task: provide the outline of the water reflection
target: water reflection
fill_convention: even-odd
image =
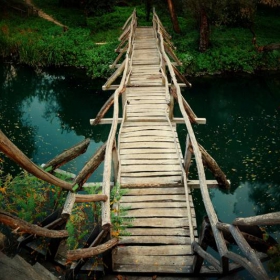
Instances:
[[[1,89],[0,102],[0,118],[2,131],[30,158],[36,163],[40,164],[49,160],[66,149],[72,146],[85,138],[91,138],[91,144],[86,154],[66,166],[67,170],[76,173],[81,169],[84,164],[95,151],[107,138],[110,129],[109,125],[93,127],[89,125],[89,119],[94,118],[100,108],[107,99],[110,93],[100,91],[103,81],[93,81],[85,77],[83,71],[79,71],[75,72],[71,69],[55,69],[46,71],[40,70],[35,71],[27,67],[4,64],[0,68]],[[18,168],[8,160],[5,160],[4,170],[7,172],[17,172]],[[100,168],[93,179],[100,181],[102,177],[102,167]]]
[[[219,218],[226,222],[231,222],[237,217],[246,217],[251,215],[262,214],[280,210],[279,200],[280,192],[280,178],[279,174],[280,158],[280,120],[279,116],[280,94],[280,83],[279,74],[268,73],[270,75],[230,77],[213,77],[193,79],[193,88],[184,90],[185,97],[198,117],[203,117],[207,118],[207,124],[194,127],[197,139],[214,158],[231,181],[231,191],[227,193],[217,190],[211,190],[210,194]],[[199,221],[203,218],[205,212],[199,191],[195,190],[194,195]],[[184,143],[186,135],[184,128],[180,125],[179,134],[180,142]],[[207,172],[207,179],[214,178]],[[271,230],[278,236],[280,231]]]

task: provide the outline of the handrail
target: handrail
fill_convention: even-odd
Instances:
[[[114,101],[113,118],[111,127],[107,142],[107,146],[105,154],[103,176],[102,193],[110,197],[111,166],[113,145],[115,140],[117,128],[119,111],[119,102],[118,100],[119,94],[124,88],[126,84],[127,75],[129,71],[129,66],[132,50],[132,43],[134,36],[134,32],[137,25],[136,10],[134,9],[133,13],[125,25],[127,25],[130,19],[130,26],[129,24],[130,32],[128,39],[128,46],[125,59],[125,64],[121,81],[119,87],[115,90],[114,95]],[[102,226],[104,230],[109,230],[111,226],[110,207],[110,199],[102,203]]]
[[[160,29],[159,19],[157,15],[154,10],[154,16],[153,20],[155,21],[155,25],[157,28],[157,33],[160,38],[161,42],[160,48],[164,58],[167,64],[170,75],[177,92],[178,98],[179,107],[184,119],[190,139],[193,148],[196,161],[201,191],[204,202],[209,219],[211,223],[213,233],[218,246],[217,245],[220,256],[224,257],[227,250],[227,248],[221,232],[217,229],[216,225],[218,221],[218,219],[211,201],[207,186],[205,173],[202,161],[201,153],[199,149],[193,129],[189,118],[184,109],[180,87],[177,82],[176,76],[173,69],[171,62],[165,51],[163,43],[163,37],[162,33]]]
[[[261,279],[268,279],[268,277],[260,262],[257,261],[255,255],[249,256],[245,259],[233,253],[228,250],[222,233],[218,227],[219,223],[217,215],[212,204],[208,190],[202,159],[202,156],[189,118],[184,108],[180,87],[178,84],[174,70],[170,60],[165,51],[164,44],[164,37],[161,30],[162,29],[162,25],[154,9],[153,18],[153,26],[156,30],[155,31],[159,40],[161,53],[167,65],[171,79],[177,92],[179,107],[187,128],[188,133],[195,157],[197,168],[201,192],[205,207],[210,223],[215,240],[221,259],[221,268],[224,273],[228,268],[228,259],[231,259],[247,269],[252,275],[257,276]],[[240,236],[236,236],[235,238],[239,238],[237,242],[239,246],[243,245],[243,252],[246,244]],[[192,248],[200,255],[196,241],[192,241]],[[236,227],[232,226],[230,228],[232,232],[236,232]],[[254,265],[258,267],[258,271],[255,272]],[[170,54],[174,60],[173,55]]]

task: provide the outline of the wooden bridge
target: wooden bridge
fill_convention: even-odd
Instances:
[[[153,27],[138,27],[135,10],[123,27],[124,32],[119,38],[121,42],[116,51],[120,53],[111,67],[117,69],[102,88],[106,90],[115,89],[114,93],[94,120],[90,120],[91,124],[112,124],[108,140],[89,161],[77,176],[73,176],[73,183],[64,182],[51,174],[63,164],[84,152],[89,144],[89,139],[74,147],[46,164],[43,170],[38,168],[0,132],[0,146],[2,151],[35,176],[69,191],[61,213],[57,212],[43,222],[39,234],[53,238],[65,238],[67,234],[58,230],[65,226],[75,203],[102,201],[101,227],[94,228],[84,247],[77,250],[67,251],[62,242],[54,242],[51,255],[56,261],[60,255],[60,262],[75,261],[71,267],[72,275],[77,274],[90,258],[112,248],[112,272],[124,274],[133,273],[179,274],[196,276],[211,275],[225,275],[243,267],[249,271],[256,279],[270,279],[262,265],[261,260],[265,255],[256,252],[250,247],[257,241],[264,245],[264,242],[241,230],[241,225],[266,225],[280,223],[279,213],[272,213],[256,217],[235,219],[232,224],[220,223],[211,202],[208,190],[209,185],[218,184],[228,186],[229,183],[216,163],[196,140],[192,124],[205,124],[205,119],[197,117],[181,94],[180,86],[190,84],[175,67],[181,63],[174,53],[174,47],[168,35],[154,10]],[[87,187],[87,179],[104,159],[102,194],[89,195],[79,192]],[[200,235],[198,237],[195,210],[191,194],[193,188],[200,188],[207,215],[207,222],[203,223]],[[125,231],[114,237],[111,231],[112,224],[111,217],[112,211],[131,220]],[[187,131],[186,150],[183,156],[176,129],[178,123],[185,124]],[[111,177],[119,192],[124,192],[121,198],[113,207],[110,198],[112,186]],[[242,251],[243,256],[230,251],[227,246],[229,234]],[[198,180],[188,180],[188,173],[193,155],[196,166]],[[26,244],[38,234],[38,229],[24,227],[25,231],[31,233],[20,242]],[[214,173],[217,180],[206,180],[204,169],[204,165],[208,166]],[[208,244],[216,249],[220,257],[216,259],[206,251]],[[174,118],[173,112],[175,98],[179,105],[181,118]],[[103,118],[107,110],[114,103],[113,118]],[[18,218],[15,222],[9,222],[9,226],[24,228]],[[12,219],[11,215],[0,211],[0,222],[7,216]],[[119,86],[112,84],[122,74]],[[123,108],[121,118],[119,107]],[[118,104],[121,95],[122,104]],[[209,236],[214,237],[209,242]]]

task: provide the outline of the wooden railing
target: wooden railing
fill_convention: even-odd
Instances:
[[[102,189],[102,193],[110,198],[111,185],[110,187],[111,177],[111,167],[113,155],[113,149],[116,144],[116,134],[118,122],[119,112],[119,95],[124,92],[128,77],[131,71],[131,57],[133,49],[133,42],[135,31],[137,24],[136,10],[134,10],[132,14],[128,19],[122,28],[124,31],[118,39],[122,41],[120,45],[124,45],[127,41],[126,48],[126,52],[124,60],[118,70],[121,69],[118,73],[119,76],[122,72],[122,78],[119,87],[115,90],[114,95],[114,101],[113,116],[111,128],[108,138],[107,143],[104,162],[103,180]],[[102,225],[103,229],[109,230],[111,226],[110,207],[110,199],[102,203]],[[105,85],[105,87],[109,86],[116,78],[115,76],[111,77]],[[116,183],[119,184],[119,177],[116,173],[117,178]],[[119,162],[115,162],[115,166],[120,166]],[[116,60],[113,64],[114,68],[117,62]],[[115,160],[119,160],[117,156],[115,156]],[[121,49],[119,46],[117,50]],[[117,58],[119,61],[120,57]]]
[[[155,11],[153,12],[153,25],[159,44],[159,50],[161,53],[161,71],[164,77],[166,77],[164,66],[166,65],[171,78],[171,90],[175,90],[180,110],[184,120],[188,133],[187,140],[192,147],[195,159],[198,175],[201,193],[205,207],[215,240],[219,254],[221,258],[219,262],[207,252],[201,248],[199,244],[192,238],[192,245],[193,249],[202,259],[206,259],[219,273],[227,273],[229,270],[229,259],[230,259],[247,269],[252,275],[258,279],[269,279],[260,261],[253,252],[246,253],[246,249],[250,247],[246,241],[235,226],[226,226],[227,229],[231,231],[237,243],[242,251],[245,252],[246,259],[232,252],[228,251],[226,243],[221,230],[222,226],[219,222],[218,218],[213,206],[208,190],[204,169],[201,152],[198,144],[190,121],[195,122],[196,115],[191,111],[189,106],[186,107],[186,101],[182,98],[180,87],[177,81],[176,75],[174,70],[174,66],[171,62],[169,56],[179,64],[181,64],[172,50],[173,46],[170,42],[170,35],[166,32]],[[203,261],[194,263],[194,271],[199,273]],[[187,196],[189,191],[187,186],[186,173],[184,172],[183,179]],[[166,85],[166,78],[163,79]],[[171,117],[174,114],[170,114]]]

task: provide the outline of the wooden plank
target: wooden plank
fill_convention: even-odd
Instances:
[[[153,177],[147,178],[143,177],[139,178],[132,177],[134,178],[128,177],[122,177],[121,180],[121,184],[128,187],[134,187],[144,185],[157,185],[159,186],[169,184],[177,184],[181,182],[181,176],[169,176],[171,175],[164,177]]]
[[[175,146],[174,148],[166,148],[168,149],[160,148],[156,149],[142,148],[143,149],[136,148],[127,150],[125,149],[120,149],[120,153],[121,157],[123,155],[130,154],[128,155],[137,154],[157,154],[155,153],[164,154],[175,154],[176,152]]]
[[[168,177],[172,176],[176,176],[179,178],[181,178],[181,171],[168,171],[162,170],[164,171],[154,171],[148,172],[150,171],[142,172],[134,172],[136,171],[124,172],[122,170],[121,175],[122,179],[129,178],[133,177],[137,182],[137,179],[148,177],[162,177],[164,176]],[[163,179],[161,178],[160,178],[161,180]],[[151,178],[147,178],[149,179]]]
[[[139,209],[135,209],[126,211],[125,216],[126,217],[186,217],[187,215],[187,209],[185,208],[178,208],[179,206],[175,209],[167,208],[159,208]]]
[[[113,251],[113,255],[116,254],[128,255],[149,256],[153,256],[182,255],[182,256],[191,254],[192,253],[191,246],[189,245],[162,245],[160,246],[120,246],[114,249]],[[175,229],[170,229],[173,230]]]
[[[130,125],[127,123],[124,124],[126,125],[122,127],[122,134],[134,132],[140,131],[144,133],[146,132],[153,131],[153,133],[161,132],[166,134],[168,130],[171,134],[172,132],[171,127],[163,123],[162,124],[161,126],[157,126],[156,124],[152,126],[150,126],[147,122],[147,125],[142,124],[138,125],[137,124],[133,126],[134,125]]]
[[[149,158],[151,159],[143,159],[145,160],[137,159],[125,159],[127,160],[122,159],[121,161],[121,165],[140,165],[144,164],[151,165],[158,165],[179,164],[179,160],[177,159],[153,159]],[[163,167],[164,169],[164,166]]]
[[[191,244],[191,242],[190,237],[184,236],[120,236],[119,239],[119,244],[130,244],[134,243],[139,244],[177,244],[175,245],[184,244]]]
[[[162,266],[158,265],[153,266],[151,265],[140,265],[138,264],[134,265],[130,265],[114,264],[113,269],[114,271],[119,272],[123,272],[142,273],[192,273],[192,266],[170,266],[166,265]]]
[[[185,195],[168,194],[166,195],[158,195],[132,196],[122,196],[120,200],[120,203],[127,202],[138,202],[149,201],[153,202],[166,201],[178,201],[185,202],[186,200],[186,199]]]
[[[122,165],[122,172],[141,172],[146,171],[150,172],[157,171],[162,171],[163,167],[160,165],[154,166],[156,165],[132,165],[126,166],[128,165]],[[165,164],[164,169],[164,171],[181,171],[181,167],[178,163],[178,165],[169,164]]]
[[[177,155],[175,153],[171,154],[165,153],[167,154],[160,154],[162,153],[156,154],[145,154],[141,153],[143,154],[122,154],[120,158],[121,158],[121,162],[125,161],[123,160],[136,159],[142,160],[149,159],[177,159]],[[198,186],[199,188],[199,184],[197,184],[198,180],[195,180],[196,184],[193,186]],[[217,182],[216,183],[217,185]]]
[[[153,129],[148,130],[146,129],[142,129],[139,131],[140,130],[135,131],[131,131],[127,132],[128,131],[122,131],[121,136],[122,139],[128,137],[134,137],[151,136],[162,136],[173,137],[173,135],[171,131],[169,133],[165,131]]]
[[[159,208],[165,208],[169,209],[169,211],[173,210],[169,208],[186,208],[187,206],[186,202],[146,202],[142,202],[134,203],[136,202],[131,202],[129,203],[121,203],[121,206],[126,208],[127,209],[132,210],[136,209],[140,209]]]
[[[155,236],[189,236],[189,232],[187,229],[171,228],[165,228],[164,230],[161,228],[130,228],[125,231],[131,236],[137,235],[138,236],[150,236],[148,235]]]
[[[139,137],[124,137],[126,138],[121,137],[120,139],[120,143],[138,143],[139,147],[142,147],[142,144],[145,143],[151,143],[149,142],[156,143],[174,143],[174,141],[173,137],[169,136],[170,137],[166,136],[141,136],[143,137],[137,136]]]
[[[179,266],[177,265],[184,266],[188,266],[192,265],[193,259],[195,257],[190,257],[186,258],[185,256],[148,256],[142,255],[120,254],[114,254],[113,256],[113,260],[114,264],[123,264],[121,265],[127,264],[148,265],[156,265],[156,266],[160,265]]]
[[[139,148],[137,149],[144,148],[149,148],[158,149],[162,148],[169,149],[175,148],[175,144],[174,143],[166,142],[159,142],[155,143],[151,142],[142,142],[141,144],[139,143],[120,143],[120,149],[128,149]]]
[[[125,192],[126,193],[122,196],[131,196],[135,195],[139,196],[144,195],[161,195],[176,194],[180,194],[184,195],[185,194],[185,190],[183,186],[181,187],[177,187],[159,188],[145,188],[123,189]]]

